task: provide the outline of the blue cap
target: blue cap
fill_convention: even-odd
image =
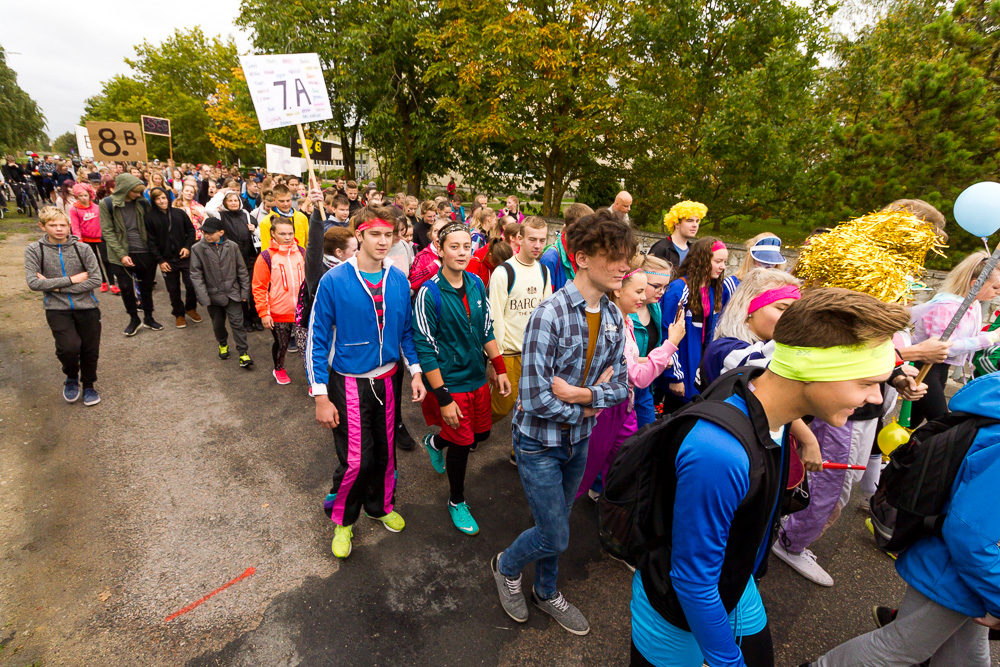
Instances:
[[[749,251],[753,259],[761,264],[776,265],[784,265],[787,261],[780,251],[781,247],[781,242],[780,238],[771,236],[760,239]]]

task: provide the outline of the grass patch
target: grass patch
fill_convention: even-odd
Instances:
[[[34,216],[30,216],[18,214],[16,210],[10,210],[0,222],[0,241],[5,240],[9,234],[29,233],[38,231],[37,220]]]

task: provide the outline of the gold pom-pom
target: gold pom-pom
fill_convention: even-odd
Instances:
[[[699,202],[686,200],[673,205],[669,211],[664,215],[663,224],[669,233],[673,233],[674,228],[679,221],[691,217],[695,217],[702,221],[707,214],[708,210],[707,206]]]
[[[813,285],[844,288],[868,294],[885,302],[893,302],[910,297],[910,285],[924,273],[923,265],[929,251],[940,253],[941,244],[932,226],[906,211],[879,211],[839,225],[828,233],[815,236],[801,250],[795,272],[798,277]]]

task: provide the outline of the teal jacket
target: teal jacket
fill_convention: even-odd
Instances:
[[[645,325],[640,322],[637,314],[633,313],[628,316],[632,321],[635,336],[640,356],[645,358],[649,353],[649,333]],[[651,321],[657,329],[659,334],[659,344],[664,341],[663,335],[661,317],[660,303],[656,302],[648,305]]]
[[[488,342],[494,340],[493,323],[484,286],[480,278],[468,272],[462,273],[469,309],[468,313],[458,293],[439,272],[423,284],[417,294],[414,304],[414,340],[420,365],[425,377],[428,371],[440,369],[444,382],[450,393],[461,393],[473,391],[483,386],[487,380],[483,348]]]

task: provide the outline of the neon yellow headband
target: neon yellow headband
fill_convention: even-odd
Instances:
[[[775,374],[790,380],[809,382],[834,382],[880,376],[889,373],[894,369],[896,360],[894,348],[890,340],[874,347],[858,346],[838,346],[826,348],[788,346],[780,343],[775,343],[775,351],[768,367]]]

